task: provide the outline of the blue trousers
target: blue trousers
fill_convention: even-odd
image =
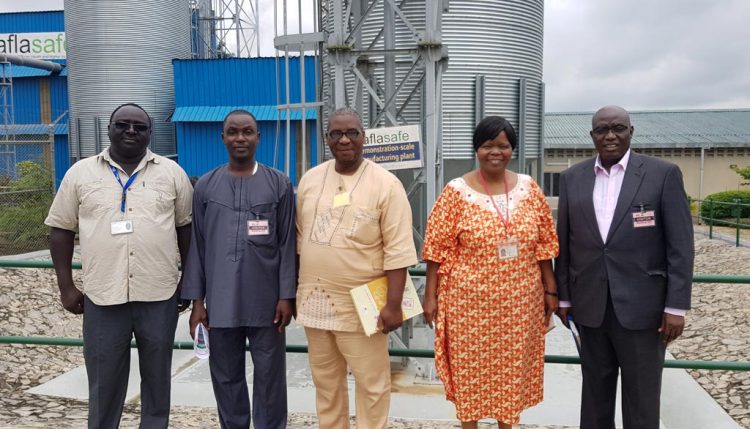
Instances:
[[[246,429],[250,427],[251,414],[245,370],[246,339],[249,343],[251,356],[254,368],[253,375],[253,393],[252,416],[255,429],[286,429],[287,417],[287,400],[285,354],[285,334],[278,332],[276,327],[239,327],[235,328],[211,328],[209,332],[209,342],[210,352],[209,363],[213,387],[218,409],[221,429]]]

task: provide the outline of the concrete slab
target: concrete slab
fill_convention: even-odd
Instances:
[[[739,425],[683,370],[667,369],[664,373],[662,400],[662,429],[740,429]],[[430,359],[412,359],[406,368],[401,367],[402,358],[395,358],[392,365],[394,387],[390,416],[408,419],[455,421],[455,410],[452,403],[445,400],[441,384],[430,377],[432,363]],[[544,402],[522,414],[521,424],[578,426],[579,420],[581,379],[579,365],[546,364]],[[172,404],[178,406],[216,407],[211,384],[208,361],[195,358],[190,351],[175,351],[173,365]],[[315,393],[307,361],[307,355],[287,353],[287,366],[289,412],[315,413]],[[86,369],[79,367],[29,391],[38,394],[86,399]],[[576,355],[576,350],[569,332],[561,325],[547,335],[547,354]],[[431,332],[417,327],[411,342],[413,348],[427,348],[432,339]],[[128,401],[138,396],[139,377],[137,367],[137,356],[133,355]],[[306,344],[303,328],[292,324],[287,333],[287,344]],[[179,321],[176,336],[178,340],[189,340],[187,314],[183,314]],[[249,389],[252,393],[252,360],[247,354],[247,369]],[[354,383],[349,379],[350,413],[354,413]],[[616,427],[622,428],[621,414],[618,399]]]
[[[28,393],[84,400],[88,400],[88,386],[86,370],[85,366],[80,366],[43,384],[27,390]],[[140,397],[140,378],[138,353],[136,349],[131,349],[128,385],[126,396],[126,403]],[[173,377],[180,373],[189,362],[194,359],[192,351],[175,350],[173,353],[172,372]],[[180,316],[176,330],[175,341],[191,341],[189,334],[188,311]]]

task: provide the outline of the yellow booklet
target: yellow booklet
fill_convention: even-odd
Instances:
[[[383,276],[364,285],[355,288],[350,291],[355,307],[363,327],[366,335],[370,336],[378,331],[377,320],[381,310],[385,305],[387,298],[387,277]],[[406,320],[423,313],[423,310],[419,298],[410,276],[407,273],[402,303],[403,320]]]

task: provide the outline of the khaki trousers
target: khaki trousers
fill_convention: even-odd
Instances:
[[[308,356],[314,383],[316,387],[316,406],[320,429],[349,429],[347,366],[351,369],[355,382],[356,425],[357,429],[387,429],[390,400],[390,361],[387,349],[388,342],[386,334],[378,333],[370,337],[358,332],[329,331],[305,327],[308,344]]]

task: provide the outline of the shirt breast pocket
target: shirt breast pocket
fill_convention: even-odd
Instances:
[[[141,203],[143,207],[147,207],[155,210],[159,213],[164,212],[170,212],[174,210],[174,202],[176,198],[176,193],[174,187],[171,183],[164,181],[151,181],[147,182],[142,182],[141,189],[135,188],[141,191],[139,197],[143,198]]]
[[[87,183],[81,186],[80,197],[80,212],[87,214],[102,214],[112,210],[115,206],[119,209],[119,204],[121,196],[121,190],[107,185],[102,181]]]
[[[245,229],[245,238],[248,243],[257,247],[273,247],[276,243],[277,227],[276,223],[277,213],[277,203],[254,204],[246,214]]]
[[[348,238],[355,242],[362,244],[369,245],[374,243],[382,237],[380,226],[380,210],[360,207],[353,207],[353,217],[351,229],[348,234]]]

